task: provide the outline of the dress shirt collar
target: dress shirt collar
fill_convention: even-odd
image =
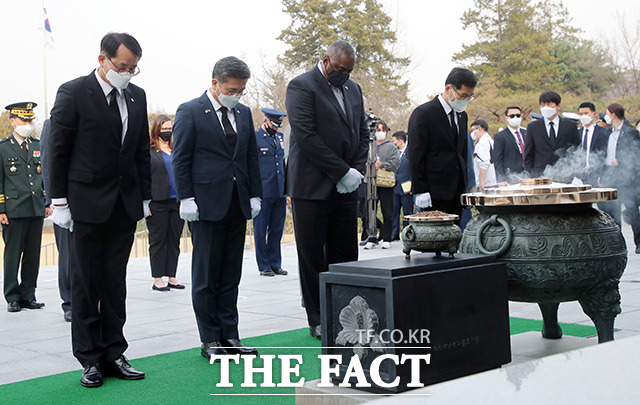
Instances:
[[[438,94],[438,99],[440,102],[447,116],[449,115],[452,109],[452,108],[444,99],[441,93],[439,96]]]
[[[556,136],[558,131],[560,121],[560,117],[559,114],[556,114],[556,117],[552,120],[548,120],[545,116],[544,119],[545,125],[548,131],[549,127],[549,123],[552,122],[554,123],[554,128],[556,132]]]
[[[22,146],[22,143],[27,141],[25,137],[23,140],[20,140],[18,136],[17,137],[14,131],[12,134],[12,135],[14,139],[18,144],[20,146]]]
[[[114,87],[101,78],[99,74],[97,68],[94,72],[98,82],[105,95],[105,98],[108,98],[108,96]],[[119,95],[122,96],[123,94],[123,90],[121,89],[116,89]]]
[[[207,89],[206,93],[215,111],[218,112],[219,110],[222,106],[213,96],[212,92],[210,87],[209,89]]]
[[[317,67],[319,70],[322,76],[329,85],[333,88],[338,88],[334,86],[327,80],[327,79],[324,74],[324,71],[322,65],[322,61],[319,61],[317,65]]]

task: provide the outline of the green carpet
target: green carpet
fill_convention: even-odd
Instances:
[[[254,388],[239,387],[244,380],[244,367],[230,367],[230,378],[233,388],[218,388],[214,386],[219,380],[220,364],[209,365],[200,355],[200,349],[196,348],[133,360],[131,365],[146,372],[146,379],[137,381],[125,381],[110,377],[106,378],[102,387],[88,390],[79,384],[80,372],[74,371],[0,386],[0,404],[108,404],[123,403],[146,404],[182,404],[186,403],[235,404],[295,404],[294,388],[260,388],[261,378],[253,379],[258,386]],[[303,354],[304,359],[300,367],[300,375],[308,381],[320,378],[320,367],[316,357],[320,352],[320,342],[310,336],[307,328],[244,339],[246,345],[258,347],[276,347],[276,349],[260,349],[260,354]],[[510,318],[511,335],[530,331],[540,331],[542,321],[517,318]],[[584,337],[596,334],[595,328],[579,325],[561,324],[565,335]],[[280,366],[276,358],[273,369],[273,381],[277,384],[280,380]],[[266,392],[273,394],[292,394],[283,396],[270,396],[258,395]],[[230,396],[221,394],[240,394],[257,394],[255,395]],[[262,366],[262,360],[258,358],[255,362],[255,366]],[[285,347],[298,347],[291,350]],[[292,381],[299,380],[293,376]]]

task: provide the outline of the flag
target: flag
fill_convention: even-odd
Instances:
[[[50,23],[47,14],[46,8],[43,9],[44,15],[43,14],[44,22],[44,29],[45,45],[50,46],[52,49],[54,46],[54,42],[51,29]]]

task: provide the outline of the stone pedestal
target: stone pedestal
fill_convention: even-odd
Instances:
[[[333,383],[342,382],[352,355],[357,355],[364,368],[367,380],[373,386],[361,389],[373,392],[400,392],[410,389],[406,386],[411,380],[411,365],[407,363],[396,365],[388,359],[380,364],[379,375],[386,384],[400,377],[398,387],[385,388],[375,384],[371,378],[370,368],[375,358],[383,354],[431,354],[430,364],[420,363],[420,381],[426,385],[499,367],[511,361],[507,291],[507,267],[491,256],[458,254],[453,259],[427,254],[414,255],[409,259],[397,257],[331,265],[329,271],[320,275],[323,336],[322,340],[323,354],[335,354],[343,356],[339,375]]]

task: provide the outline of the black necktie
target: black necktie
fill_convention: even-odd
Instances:
[[[550,127],[549,134],[551,142],[554,148],[555,148],[556,140],[556,133],[554,127],[554,122],[551,122],[549,123]]]
[[[119,109],[117,101],[117,90],[114,88],[109,94],[109,108],[114,120],[119,135],[122,136],[122,120]]]
[[[587,151],[588,134],[588,130],[585,126],[583,133],[583,143],[582,141],[583,150]]]
[[[28,160],[29,156],[28,155],[28,149],[27,142],[26,140],[21,144],[21,148],[23,149],[25,157],[25,160]]]
[[[237,134],[234,129],[228,117],[227,112],[227,108],[223,106],[219,110],[222,116],[222,122],[229,148],[232,154],[234,153],[237,141]]]

